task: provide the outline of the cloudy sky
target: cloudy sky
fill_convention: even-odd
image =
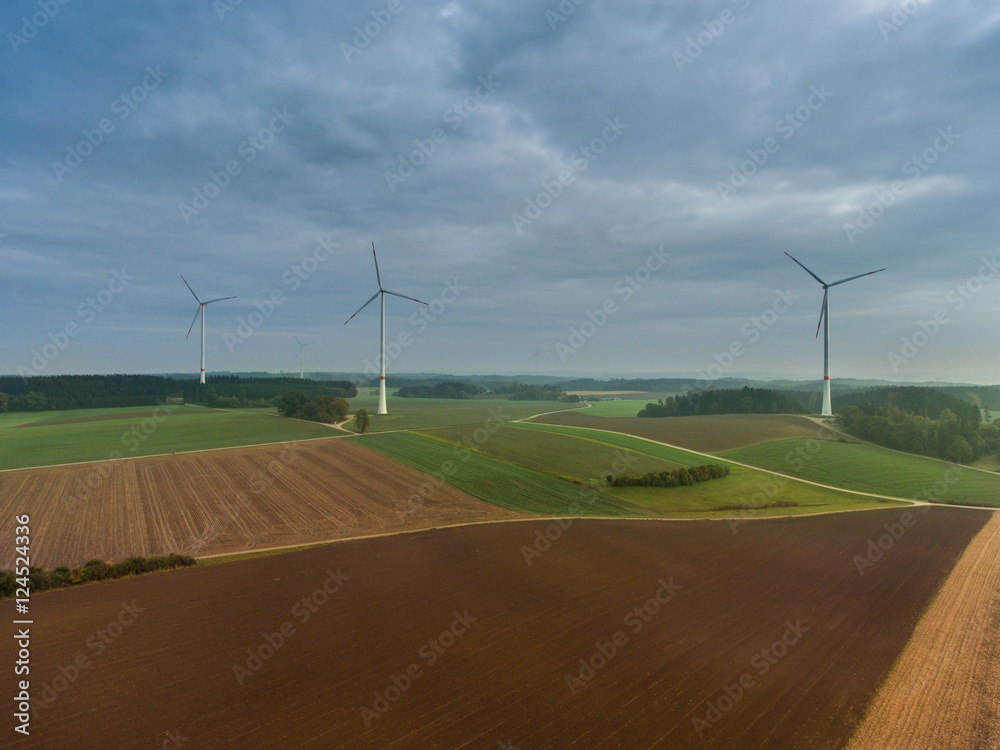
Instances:
[[[694,3],[633,0],[298,2],[282,5],[256,0],[106,2],[9,0],[0,12],[2,135],[0,142],[0,373],[196,372],[198,327],[184,340],[197,304],[180,279],[182,273],[202,299],[237,295],[208,307],[208,370],[298,370],[296,336],[306,343],[306,370],[360,371],[378,358],[378,303],[342,324],[377,288],[370,246],[374,239],[385,287],[432,303],[427,308],[392,296],[386,303],[391,372],[511,373],[540,371],[595,374],[763,373],[820,377],[823,343],[814,338],[823,289],[783,254],[792,254],[828,282],[886,266],[887,271],[831,290],[833,376],[1000,381],[999,180],[1000,9],[985,0],[791,2],[734,0]]]

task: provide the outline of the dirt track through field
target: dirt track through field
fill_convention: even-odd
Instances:
[[[918,748],[925,750],[995,750],[1000,748],[1000,513],[996,513],[965,551],[919,625],[848,748],[852,750],[878,750]]]
[[[931,597],[988,516],[980,512],[931,507],[863,577],[851,560],[911,509],[898,509],[761,521],[732,530],[727,521],[678,523],[578,520],[560,532],[553,521],[477,525],[333,545],[269,558],[176,571],[37,596],[33,599],[32,688],[37,704],[30,738],[4,737],[12,748],[160,747],[175,730],[195,748],[491,748],[720,748],[841,749],[903,647]],[[0,642],[0,661],[13,663],[13,639]],[[125,607],[142,608],[121,627],[111,628]],[[0,618],[13,618],[12,601],[0,602]],[[525,548],[544,550],[526,565]],[[87,665],[73,672],[70,666],[82,656]]]
[[[591,416],[584,411],[566,411],[544,415],[528,420],[548,424],[601,429],[628,434],[699,451],[711,453],[740,447],[757,442],[792,437],[831,437],[835,435],[821,425],[814,424],[808,418],[791,415],[712,415],[658,418],[625,417],[621,418]]]
[[[31,515],[32,564],[38,567],[75,566],[94,558],[120,560],[133,555],[153,555],[177,552],[199,556],[476,521],[518,518],[524,515],[491,505],[374,451],[344,440],[302,442],[24,470],[0,473],[0,515],[6,519],[25,512]],[[15,551],[9,544],[0,558],[0,568],[13,568]],[[418,494],[422,487],[428,490],[426,501]]]

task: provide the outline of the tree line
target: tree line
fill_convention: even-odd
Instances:
[[[729,467],[718,465],[702,465],[693,467],[681,467],[670,470],[658,472],[652,472],[639,477],[627,476],[616,476],[609,479],[609,485],[618,487],[631,486],[646,486],[665,487],[688,486],[701,482],[726,477],[730,472]]]
[[[165,376],[116,374],[112,375],[80,375],[23,377],[15,376],[0,376],[0,411],[32,411],[151,406],[176,399],[208,406],[236,408],[274,406],[276,397],[293,387],[312,397],[324,395],[351,399],[357,395],[357,388],[349,381],[334,381],[303,380],[291,377],[265,377],[213,376],[205,387],[196,379],[179,379]]]

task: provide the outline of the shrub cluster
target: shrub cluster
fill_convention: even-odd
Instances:
[[[612,477],[609,481],[610,486],[648,486],[665,487],[688,486],[701,482],[724,477],[730,473],[730,468],[719,465],[702,465],[694,467],[682,467],[667,471],[649,473],[640,477],[622,476]]]
[[[165,556],[143,557],[131,557],[117,563],[109,563],[96,558],[89,561],[81,568],[73,569],[63,566],[50,571],[39,568],[31,568],[29,576],[29,590],[34,593],[47,590],[67,587],[87,582],[121,578],[128,576],[195,565],[196,559],[189,556],[172,553]],[[9,570],[1,570],[0,575],[0,599],[13,597],[18,586],[15,574]]]

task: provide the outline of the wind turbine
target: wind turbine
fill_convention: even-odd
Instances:
[[[544,357],[540,353],[539,346],[536,342],[536,354],[528,358],[530,359],[534,359],[536,363],[536,378],[539,373],[539,360]]]
[[[380,367],[379,398],[377,415],[387,415],[385,379],[385,295],[388,294],[427,305],[427,303],[400,293],[385,289],[382,285],[374,245],[372,241],[373,255],[379,290],[346,321],[344,325],[348,323],[377,297],[381,297],[381,323],[380,346]]]
[[[792,256],[786,252],[785,254],[808,273],[823,286],[824,294],[819,321],[817,328],[816,337],[818,337],[821,324],[824,330],[824,374],[822,416],[832,416],[829,362],[829,288],[859,278],[877,273],[886,270],[885,268],[845,278],[828,284]]]
[[[200,383],[205,385],[205,307],[209,304],[220,301],[237,298],[234,296],[212,299],[204,302],[196,295],[184,277],[181,275],[182,280],[198,302],[199,306],[193,319],[186,338],[189,338],[192,329],[199,315],[201,315],[201,358]]]
[[[303,344],[297,337],[293,335],[297,343],[299,344],[298,355],[300,359],[300,379],[304,379],[303,358],[302,352],[305,347],[311,345],[316,342],[310,342]]]

